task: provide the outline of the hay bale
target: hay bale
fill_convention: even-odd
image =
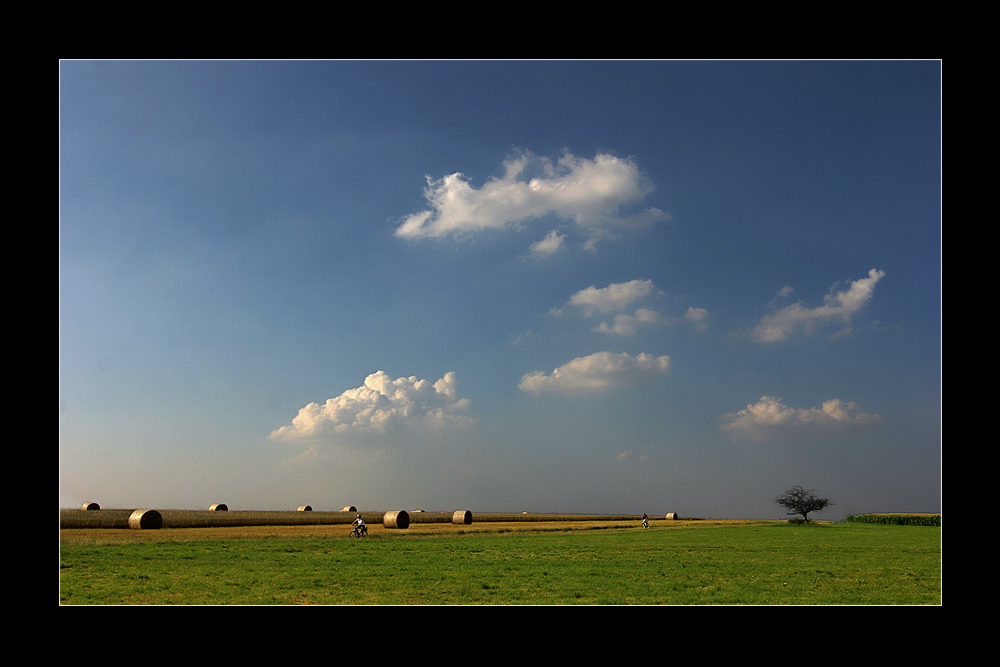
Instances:
[[[383,516],[383,526],[386,528],[393,528],[404,529],[408,528],[410,522],[408,513],[404,510],[386,512]]]
[[[145,510],[137,509],[132,512],[128,520],[129,527],[133,529],[158,529],[162,527],[163,523],[161,514],[155,510]]]
[[[452,517],[452,524],[467,525],[472,524],[472,513],[468,510],[455,510]]]
[[[352,505],[348,505],[350,506],[345,506],[342,511],[347,512],[357,512],[357,508]]]
[[[297,508],[297,511],[304,512],[309,512],[313,511],[312,507],[308,505],[302,505]]]
[[[99,504],[94,502],[87,502],[82,505],[81,509],[85,511],[95,510],[99,510],[100,508]]]
[[[209,506],[209,511],[228,511],[228,505],[221,503],[217,503]]]
[[[666,514],[665,517],[668,520],[676,520],[680,519],[679,515],[676,513],[672,512]]]

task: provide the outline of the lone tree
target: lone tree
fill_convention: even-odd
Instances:
[[[783,494],[775,498],[775,503],[789,510],[786,514],[801,514],[804,521],[809,522],[808,515],[811,512],[819,512],[833,504],[829,499],[817,497],[810,489],[808,491],[797,485],[787,490]]]

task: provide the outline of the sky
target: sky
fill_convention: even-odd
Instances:
[[[399,510],[621,513],[716,518],[786,518],[774,497],[798,484],[834,502],[815,518],[835,520],[859,512],[935,512],[941,510],[941,62],[935,61],[65,61],[60,62],[59,379],[59,504],[199,510],[221,502],[233,509]]]

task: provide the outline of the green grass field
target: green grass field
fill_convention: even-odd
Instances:
[[[344,526],[170,529],[147,531],[78,529],[61,531],[59,600],[65,605],[302,605],[935,605],[941,603],[941,533],[939,527],[836,523],[797,525],[782,522],[654,521],[647,531],[630,522],[523,524],[482,523],[470,526],[430,525],[390,531],[374,525],[370,538],[349,540]]]

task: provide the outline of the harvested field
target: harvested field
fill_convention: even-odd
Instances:
[[[123,530],[116,528],[77,528],[63,529],[59,538],[66,544],[109,544],[168,540],[172,542],[228,539],[299,538],[346,539],[351,527],[347,524],[326,524],[300,525],[275,524],[263,525],[199,527],[172,527],[168,530],[148,531]],[[478,535],[577,531],[642,530],[634,516],[627,519],[557,519],[535,522],[521,520],[501,521],[478,521],[470,525],[460,525],[445,521],[413,523],[405,530],[386,528],[380,523],[368,523],[370,539],[412,539],[466,535]],[[653,527],[674,530],[709,526],[731,527],[776,523],[771,521],[703,519],[699,520],[677,521],[650,520]]]
[[[221,511],[205,510],[157,510],[162,518],[162,528],[169,529],[184,528],[217,527],[327,525],[347,525],[353,521],[357,514],[340,511],[272,511],[238,510]],[[637,521],[639,517],[631,515],[569,514],[536,514],[459,511],[423,512],[407,513],[406,527],[428,524],[452,524],[457,512],[462,512],[463,525],[472,525],[473,515],[475,523],[516,522],[527,523],[550,522],[609,521]],[[63,509],[60,513],[60,527],[66,529],[89,528],[129,528],[129,518],[134,509],[103,509],[99,510]],[[390,512],[360,511],[361,516],[369,526],[382,523]]]

